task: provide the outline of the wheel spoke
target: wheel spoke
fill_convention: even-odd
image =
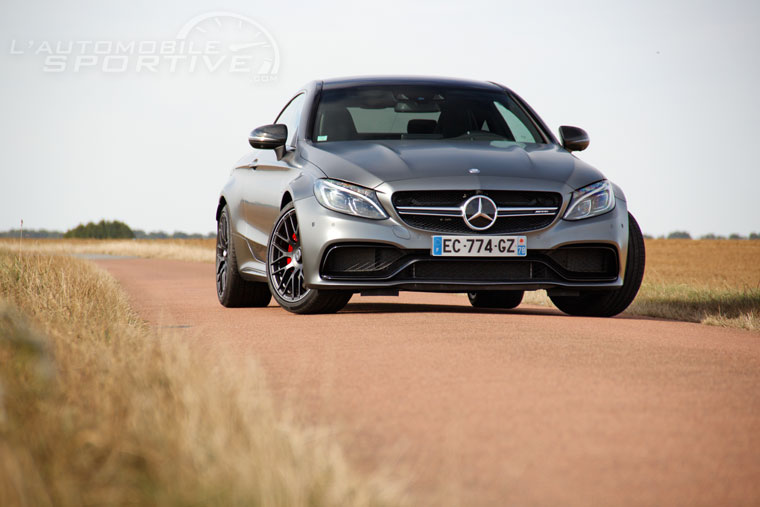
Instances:
[[[283,228],[285,232],[286,237],[289,238],[290,238],[290,232],[288,229],[288,221],[287,219],[282,221]],[[288,239],[289,244],[290,243],[290,239]]]
[[[272,271],[272,273],[273,275],[284,271],[288,269],[288,265],[286,265]]]
[[[297,222],[295,222],[295,213],[291,214],[289,218],[290,220],[292,232],[290,238],[292,239],[294,235],[297,239]],[[293,240],[297,245],[297,240],[293,239]]]
[[[287,284],[289,280],[287,276],[290,273],[292,277],[291,271],[286,270],[286,271],[281,278],[278,287],[278,291],[282,292],[283,289],[286,288]]]
[[[287,250],[284,249],[279,246],[275,243],[272,243],[274,247],[281,251],[282,252],[286,254],[288,254]]]

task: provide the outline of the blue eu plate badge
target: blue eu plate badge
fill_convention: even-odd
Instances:
[[[443,238],[440,236],[435,236],[433,239],[433,255],[436,256],[441,256],[442,254],[442,248]]]

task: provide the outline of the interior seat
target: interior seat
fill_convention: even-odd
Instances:
[[[408,121],[407,126],[407,134],[432,134],[435,132],[438,122],[432,119],[413,119]]]
[[[477,129],[474,123],[471,112],[467,109],[452,105],[453,107],[442,111],[438,120],[437,129],[437,133],[441,133],[443,138],[452,138],[464,135],[468,131]]]

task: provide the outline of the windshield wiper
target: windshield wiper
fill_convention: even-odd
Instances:
[[[468,131],[461,135],[449,139],[464,139],[475,140],[488,139],[505,140],[512,141],[512,139],[506,138],[508,137],[493,132],[481,130],[475,130],[471,131]]]

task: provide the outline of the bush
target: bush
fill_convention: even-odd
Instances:
[[[692,239],[691,235],[686,231],[675,231],[670,233],[667,237],[667,239]]]
[[[135,238],[135,234],[125,223],[118,221],[108,221],[102,220],[97,223],[90,222],[85,225],[81,224],[75,228],[69,230],[64,234],[64,238],[78,238],[101,239],[131,239]]]
[[[54,231],[43,229],[23,229],[23,238],[55,238],[55,239],[63,237],[63,233],[59,231]],[[0,232],[0,238],[18,238],[22,237],[22,231],[18,229],[10,229],[12,230]]]

